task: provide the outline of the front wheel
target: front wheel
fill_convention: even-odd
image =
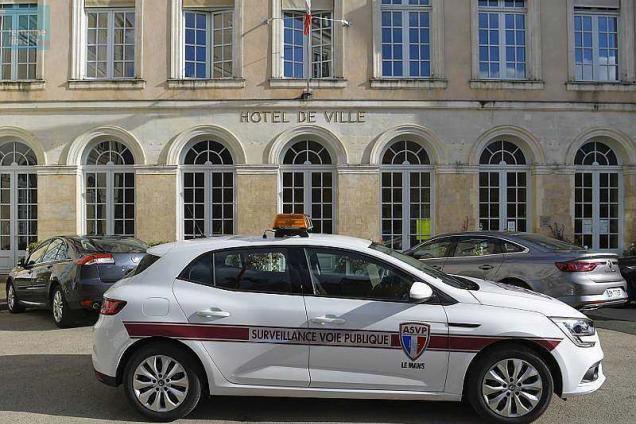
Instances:
[[[549,370],[543,359],[528,351],[512,348],[504,348],[493,351],[479,359],[472,369],[468,377],[467,396],[470,403],[479,415],[490,422],[515,424],[530,423],[536,420],[545,412],[551,400],[554,389],[553,379]]]
[[[126,366],[124,374],[124,388],[129,400],[142,415],[154,421],[166,422],[185,417],[195,409],[202,395],[202,386],[199,368],[190,356],[184,351],[172,345],[163,343],[155,343],[144,347],[134,354]]]
[[[10,280],[7,284],[6,289],[7,303],[7,307],[10,313],[20,313],[25,310],[24,306],[19,303],[13,284]]]

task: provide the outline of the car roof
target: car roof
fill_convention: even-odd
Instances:
[[[309,234],[309,237],[290,236],[292,237],[277,237],[269,236],[265,238],[261,236],[245,236],[239,235],[204,238],[191,240],[173,242],[152,247],[148,249],[148,253],[158,256],[162,256],[168,252],[203,251],[219,250],[229,248],[269,245],[291,246],[297,245],[323,246],[349,248],[354,250],[367,248],[372,244],[371,240],[339,235],[317,234]]]
[[[503,237],[510,237],[521,236],[529,233],[523,232],[511,232],[505,231],[507,232],[499,231],[473,231],[471,232],[463,232],[447,233],[438,235],[434,237],[435,239],[444,237],[457,236],[480,236]]]

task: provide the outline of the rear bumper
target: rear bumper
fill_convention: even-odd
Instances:
[[[83,280],[77,283],[76,282],[72,295],[67,301],[69,305],[72,309],[99,310],[102,302],[104,293],[113,285],[111,284],[105,283],[99,280]]]
[[[571,291],[564,295],[559,296],[556,298],[576,308],[597,308],[602,306],[619,305],[626,303],[629,299],[626,280],[622,279],[617,281],[600,283],[592,281],[578,280],[567,282],[571,287]],[[621,297],[614,297],[610,298],[607,294],[607,290],[618,288],[623,289],[623,293]]]
[[[94,370],[95,375],[97,380],[102,383],[108,386],[114,387],[118,386],[116,377],[106,375],[96,370]]]

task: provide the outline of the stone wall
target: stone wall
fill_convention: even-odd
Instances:
[[[137,173],[136,178],[136,237],[149,243],[158,242],[174,241],[176,234],[176,178],[174,174]]]
[[[77,214],[76,216],[77,194],[76,187],[77,175],[38,174],[38,240],[44,240],[56,235],[72,235],[77,233]]]

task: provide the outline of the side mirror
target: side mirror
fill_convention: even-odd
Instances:
[[[26,263],[26,257],[21,257],[18,261],[17,265],[21,267],[24,267]]]
[[[433,290],[428,284],[420,282],[414,282],[411,287],[409,295],[411,300],[418,303],[423,303],[429,300],[433,297]]]

